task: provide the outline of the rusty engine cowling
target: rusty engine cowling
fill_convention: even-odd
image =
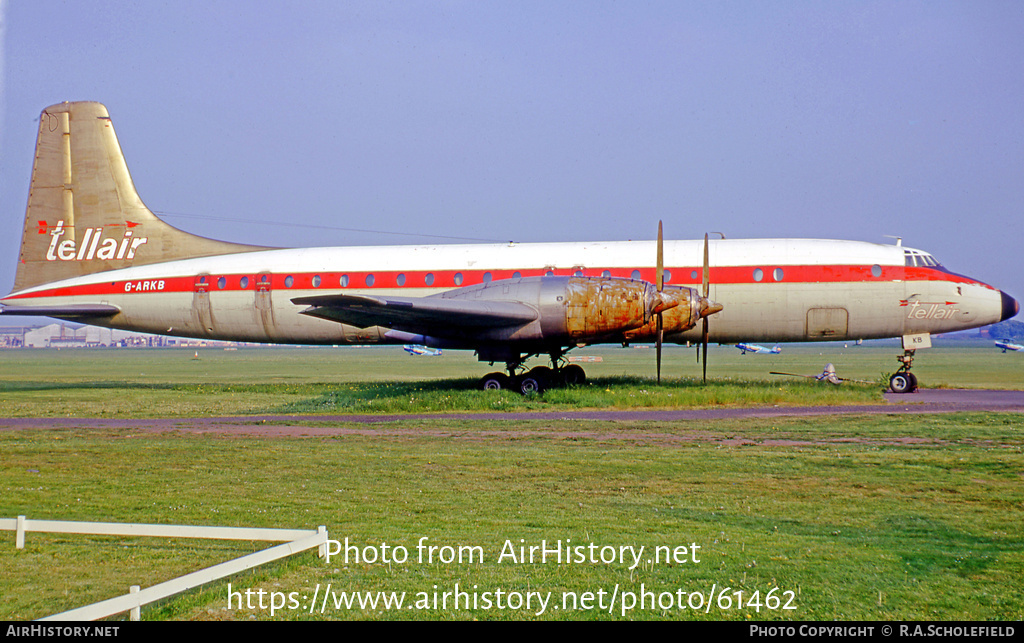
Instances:
[[[647,327],[654,328],[656,314],[662,311],[665,332],[681,332],[693,327],[699,319],[699,297],[695,289],[677,286],[666,286],[660,294],[650,282],[614,277],[577,277],[552,276],[508,279],[480,284],[442,293],[440,297],[455,299],[504,300],[516,301],[535,307],[539,318],[522,326],[490,329],[474,335],[473,340],[530,342],[565,345],[603,341],[622,341],[631,330],[642,340],[648,338]]]
[[[696,289],[680,286],[665,285],[661,297],[673,297],[679,301],[679,305],[669,308],[662,313],[663,323],[663,335],[668,336],[674,333],[680,333],[695,327],[701,318],[722,310],[722,306],[702,299]],[[657,340],[657,330],[656,319],[652,319],[640,327],[628,330],[622,335],[625,342],[652,342]]]

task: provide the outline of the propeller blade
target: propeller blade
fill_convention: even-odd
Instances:
[[[662,347],[663,337],[663,320],[660,312],[657,317],[657,327],[656,350],[657,378],[657,383],[660,384],[661,378]]]
[[[708,318],[704,316],[703,321],[702,343],[703,351],[703,382],[706,383],[707,363],[708,332]]]
[[[656,272],[656,282],[657,290],[659,293],[663,291],[664,283],[664,268],[663,245],[663,234],[662,221],[659,221],[657,243]]]
[[[703,271],[702,294],[705,299],[709,296],[709,244],[708,235],[706,232],[704,243]]]
[[[710,284],[709,273],[709,238],[706,232],[704,242],[702,294],[706,304],[709,295],[709,288]],[[703,316],[702,321],[703,371],[703,381],[706,385],[707,359],[707,349],[709,330],[709,324],[707,316]]]
[[[663,242],[663,224],[659,219],[656,254],[656,284],[658,294],[662,293],[664,285],[664,265]],[[663,331],[663,317],[660,311],[657,314],[656,326],[657,330],[656,345],[656,361],[657,381],[660,385],[661,377],[661,366]]]

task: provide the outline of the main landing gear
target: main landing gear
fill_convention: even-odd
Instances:
[[[538,366],[528,370],[519,372],[529,355],[506,363],[508,374],[497,372],[490,373],[481,378],[480,387],[484,390],[512,390],[522,394],[541,393],[545,390],[570,385],[583,384],[586,380],[585,370],[577,364],[565,364],[563,360],[566,351],[551,353],[552,367]]]
[[[918,388],[918,382],[916,377],[911,371],[915,350],[911,349],[907,349],[902,356],[897,358],[901,363],[899,370],[890,377],[889,384],[891,390],[895,393],[899,394],[915,392]]]

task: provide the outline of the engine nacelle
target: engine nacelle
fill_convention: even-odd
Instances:
[[[667,296],[682,290],[675,296],[681,300],[679,305],[668,309],[662,313],[663,325],[663,333],[666,337],[673,333],[680,333],[694,328],[702,317],[721,310],[721,306],[702,300],[696,289],[680,286],[665,285],[663,289],[662,295]],[[656,319],[653,319],[641,327],[628,330],[622,334],[625,342],[654,342],[657,338],[657,328]]]
[[[700,317],[699,296],[694,289],[678,286],[666,286],[660,294],[650,282],[614,277],[581,277],[551,276],[499,280],[453,290],[435,296],[450,299],[514,301],[534,307],[538,313],[537,319],[520,326],[482,330],[465,339],[492,342],[531,342],[566,345],[625,339],[628,332],[633,330],[636,337],[646,337],[648,327],[655,328],[657,313],[662,312],[665,332],[681,332],[692,328]],[[439,334],[447,339],[456,340],[460,338]]]

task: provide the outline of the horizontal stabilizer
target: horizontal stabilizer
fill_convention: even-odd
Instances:
[[[116,306],[105,304],[65,304],[67,305],[47,306],[0,306],[0,315],[37,316],[43,316],[59,318],[91,318],[110,317],[119,313],[120,309]]]
[[[413,297],[376,297],[357,295],[326,295],[322,296],[294,298],[292,303],[311,306],[301,313],[362,328],[379,326],[427,334],[433,329],[472,329],[495,328],[523,325],[538,319],[538,313],[533,307],[515,301],[475,301],[434,297],[419,298]]]

